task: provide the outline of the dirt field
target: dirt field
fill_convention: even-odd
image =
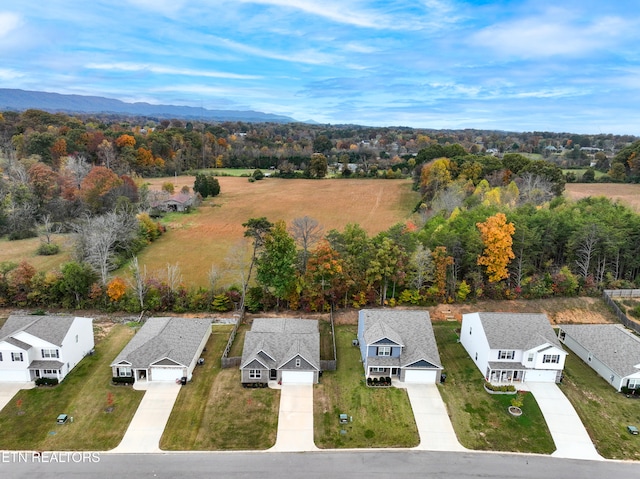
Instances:
[[[371,234],[375,234],[397,223],[406,221],[420,196],[411,190],[411,180],[288,180],[273,178],[251,183],[244,177],[219,177],[222,194],[212,199],[208,199],[195,214],[173,215],[167,233],[139,256],[140,263],[147,266],[149,273],[165,268],[167,263],[178,263],[187,284],[207,285],[207,275],[213,264],[221,269],[230,249],[243,240],[244,229],[241,224],[253,217],[266,217],[273,222],[284,219],[289,224],[292,219],[307,215],[317,220],[323,227],[325,233],[332,229],[343,229],[347,223],[357,223]],[[159,189],[164,182],[172,181],[177,191],[184,185],[193,186],[194,177],[158,178],[150,182],[152,189]],[[222,283],[233,281],[223,277]]]
[[[573,200],[577,200],[591,196],[604,196],[619,201],[640,214],[640,185],[636,184],[575,184],[571,183],[565,185],[565,196]]]

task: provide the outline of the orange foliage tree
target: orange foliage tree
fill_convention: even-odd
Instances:
[[[92,209],[97,210],[101,209],[103,197],[113,189],[122,185],[122,180],[111,170],[102,166],[97,166],[92,169],[82,181],[80,191],[83,199]]]
[[[477,223],[476,225],[480,232],[482,241],[485,246],[483,253],[477,260],[477,264],[486,266],[489,282],[497,282],[508,277],[508,271],[507,267],[511,259],[515,258],[512,248],[513,241],[512,237],[515,231],[515,226],[511,223],[507,223],[506,216],[502,213],[498,213],[490,217],[483,223]]]
[[[117,138],[115,142],[117,147],[122,148],[128,146],[133,148],[135,146],[136,142],[135,138],[132,136],[127,134],[123,134]]]
[[[118,277],[116,277],[108,283],[107,288],[107,294],[109,298],[112,302],[116,302],[123,298],[126,293],[126,284],[124,280]]]
[[[444,299],[446,295],[447,268],[454,263],[453,257],[447,254],[447,248],[444,246],[438,246],[433,250],[432,254],[434,265],[434,286],[436,289],[436,294],[439,298]]]

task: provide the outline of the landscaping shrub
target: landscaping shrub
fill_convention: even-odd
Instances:
[[[37,254],[39,255],[48,256],[57,254],[60,250],[59,245],[52,243],[41,243],[37,250]]]
[[[37,378],[35,381],[36,386],[54,386],[58,384],[59,382],[57,378],[40,377],[42,378]]]
[[[112,377],[112,383],[115,384],[133,384],[135,380],[136,379],[132,376],[127,376],[129,377]]]

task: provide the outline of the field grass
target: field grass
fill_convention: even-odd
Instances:
[[[26,261],[39,271],[47,271],[59,269],[60,265],[71,260],[72,247],[70,235],[61,235],[53,235],[52,241],[60,246],[60,251],[57,255],[43,256],[37,254],[37,250],[41,243],[40,238],[31,238],[23,240],[11,241],[5,238],[0,239],[0,262],[15,262]]]
[[[337,372],[324,372],[320,383],[314,387],[314,443],[321,448],[413,447],[419,443],[418,433],[408,396],[405,390],[393,388],[371,388],[366,385],[358,348],[352,346],[351,342],[356,336],[356,327],[349,325],[336,326],[336,335],[338,354]],[[343,412],[353,418],[353,422],[346,424],[339,424],[339,416]]]
[[[144,394],[129,387],[111,385],[111,369],[109,365],[133,335],[133,329],[116,324],[105,338],[96,343],[95,354],[84,358],[58,386],[50,388],[38,388],[20,391],[0,413],[0,449],[67,450],[110,450],[119,444]],[[56,425],[56,416],[61,413],[65,413],[74,418],[72,423]],[[110,394],[113,401],[113,412],[106,412]]]
[[[196,369],[192,381],[181,390],[160,443],[161,448],[167,450],[235,450],[266,449],[274,445],[276,437],[280,391],[268,389],[243,389],[240,382],[240,372],[238,368],[220,369],[220,359],[230,333],[233,326],[216,326],[207,345],[207,350],[204,354],[205,365]],[[237,340],[233,344],[242,342]]]
[[[561,388],[576,410],[587,430],[598,451],[602,456],[610,459],[631,460],[640,460],[640,437],[631,435],[625,430],[628,424],[640,426],[640,399],[631,399],[616,391],[590,367],[574,354],[569,354],[566,360],[564,371],[564,378]]]
[[[569,183],[565,185],[564,196],[575,201],[585,197],[607,197],[629,207],[637,213],[640,213],[640,184],[635,184],[585,183]]]
[[[579,181],[584,173],[589,169],[587,168],[579,168],[575,169],[564,169],[562,170],[563,174],[571,173],[575,175]],[[597,179],[605,175],[606,174],[598,170],[595,170],[595,179]]]
[[[507,409],[513,396],[507,395],[490,395],[483,388],[484,379],[458,340],[456,329],[460,327],[458,322],[436,322],[433,326],[441,359],[447,375],[446,383],[439,389],[445,402],[458,439],[463,446],[470,449],[550,454],[556,449],[543,416],[532,394],[528,393],[524,394],[523,414],[519,417],[510,416]]]

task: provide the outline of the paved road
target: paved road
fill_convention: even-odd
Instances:
[[[313,384],[282,384],[281,391],[276,444],[269,450],[283,452],[306,451],[318,450],[314,443],[313,420]]]
[[[566,458],[598,460],[602,458],[596,450],[584,426],[572,405],[558,386],[554,383],[528,382],[527,386],[534,396],[540,408],[556,446],[556,450],[551,456]],[[640,477],[640,471],[637,476]]]
[[[208,453],[122,454],[102,453],[97,463],[86,462],[42,463],[8,461],[0,454],[0,477],[8,479],[21,478],[55,479],[71,477],[109,479],[116,477],[174,478],[178,477],[201,478],[296,479],[300,478],[319,479],[339,478],[356,479],[386,478],[471,479],[488,478],[507,479],[571,479],[636,478],[639,474],[639,463],[570,460],[542,456],[507,454],[430,452],[424,451],[385,451],[359,452],[259,453]]]

